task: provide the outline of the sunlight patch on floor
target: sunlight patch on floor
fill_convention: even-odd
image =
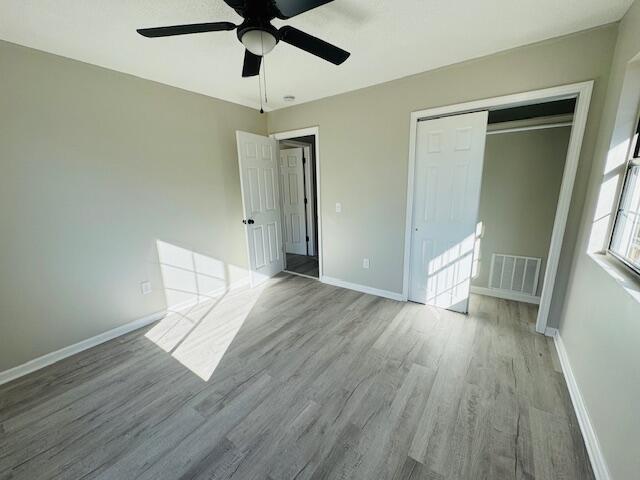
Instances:
[[[147,332],[146,337],[204,380],[209,380],[225,353],[243,325],[246,319],[260,295],[261,288],[250,290],[222,294],[218,298],[212,299],[181,312],[172,312]]]
[[[258,288],[249,291],[247,286],[237,287],[246,284],[248,273],[245,269],[228,264],[216,258],[157,239],[156,244],[168,315],[147,332],[146,337],[204,380],[209,380],[227,350],[241,328],[262,290]]]

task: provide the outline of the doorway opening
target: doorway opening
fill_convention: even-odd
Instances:
[[[539,305],[547,267],[554,222],[571,133],[576,100],[572,98],[493,110],[489,113],[473,260],[470,292]]]
[[[278,140],[279,154],[279,183],[282,220],[282,232],[284,255],[284,270],[291,273],[317,279],[321,278],[321,255],[318,183],[318,129],[308,129],[272,135]]]
[[[416,112],[412,113],[407,206],[407,227],[405,241],[405,272],[403,294],[410,300],[466,313],[470,292],[539,304],[536,331],[549,334],[547,321],[591,94],[592,81]]]

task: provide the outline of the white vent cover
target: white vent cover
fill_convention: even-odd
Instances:
[[[541,262],[541,258],[530,257],[493,253],[489,281],[489,289],[521,293],[527,295],[536,296]]]

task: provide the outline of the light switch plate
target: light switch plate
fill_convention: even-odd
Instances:
[[[342,207],[341,203],[337,202],[339,203],[336,203],[336,205],[335,209],[336,213],[341,213],[342,211]]]
[[[144,281],[146,282],[141,282],[140,286],[141,290],[141,292],[143,295],[147,295],[151,293],[152,293],[152,289],[151,284],[149,281]]]
[[[370,263],[369,258],[364,258],[363,261],[363,268],[365,269],[369,269],[370,265]]]

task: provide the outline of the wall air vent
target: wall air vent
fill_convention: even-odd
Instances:
[[[541,258],[520,256],[494,253],[492,257],[489,284],[490,289],[523,294],[533,296],[537,295],[538,282],[541,264]]]

